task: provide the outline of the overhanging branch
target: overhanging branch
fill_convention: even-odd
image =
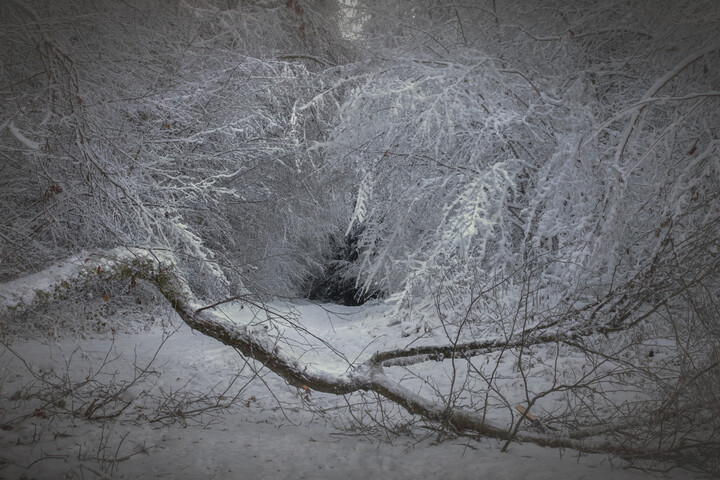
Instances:
[[[66,293],[72,289],[104,281],[125,279],[142,279],[154,285],[188,326],[233,348],[246,357],[255,359],[294,386],[337,395],[344,395],[362,391],[374,391],[414,415],[419,415],[428,421],[442,423],[458,431],[470,432],[492,438],[526,440],[545,445],[552,445],[591,451],[609,451],[607,447],[596,445],[588,449],[588,443],[565,437],[512,432],[486,419],[481,413],[458,407],[448,408],[442,403],[425,398],[407,389],[384,373],[383,366],[395,365],[400,361],[413,362],[414,359],[439,360],[453,355],[466,357],[486,353],[496,349],[558,341],[558,335],[547,330],[550,326],[538,327],[504,343],[499,340],[482,341],[453,346],[429,346],[380,352],[348,373],[340,375],[331,374],[305,365],[286,353],[270,338],[217,315],[208,307],[201,307],[169,255],[157,256],[151,251],[138,249],[117,249],[106,253],[86,254],[42,272],[0,285],[0,318],[10,316]],[[44,290],[34,289],[41,277]]]

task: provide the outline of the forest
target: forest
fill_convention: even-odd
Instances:
[[[0,1],[0,349],[0,478],[138,478],[129,465],[157,454],[145,445],[123,455],[134,433],[158,425],[208,430],[225,415],[251,415],[242,409],[325,422],[332,429],[385,445],[404,442],[463,443],[468,449],[510,452],[519,445],[605,457],[646,474],[717,475],[720,471],[720,4],[713,0],[150,0]],[[197,388],[169,386],[159,365],[173,331],[184,340],[177,359],[196,348],[229,352]],[[102,435],[78,452],[77,440],[57,425],[79,424]],[[129,338],[139,338],[132,360],[110,352]],[[63,344],[64,354],[49,361],[40,352]],[[89,366],[90,352],[101,343],[106,350]],[[113,440],[109,425],[128,431]],[[142,343],[156,334],[162,348]]]

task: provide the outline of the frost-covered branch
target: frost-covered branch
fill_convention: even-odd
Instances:
[[[0,286],[0,318],[17,314],[36,305],[59,298],[73,290],[97,283],[113,280],[144,280],[154,285],[188,326],[233,348],[246,357],[260,361],[265,367],[279,375],[292,385],[330,394],[343,395],[361,391],[372,391],[401,406],[411,414],[418,415],[431,422],[443,422],[458,431],[468,431],[495,438],[508,440],[512,437],[543,443],[579,447],[580,443],[571,439],[552,439],[546,436],[518,434],[511,436],[505,428],[495,424],[476,412],[461,408],[447,410],[443,404],[423,397],[402,386],[383,372],[383,363],[391,365],[391,359],[415,355],[421,350],[415,349],[377,354],[348,373],[341,375],[332,374],[307,366],[283,351],[282,345],[270,340],[267,336],[214,314],[211,308],[201,308],[169,254],[158,255],[149,250],[137,249],[118,249],[107,253],[84,253],[37,274],[19,278]],[[435,349],[440,354],[445,351],[442,346]]]
[[[232,347],[245,357],[255,359],[296,387],[337,395],[344,395],[362,391],[375,392],[411,413],[431,422],[441,423],[459,432],[470,432],[504,440],[530,441],[545,445],[563,446],[591,451],[613,451],[614,445],[587,438],[581,441],[555,432],[535,433],[510,430],[489,420],[481,413],[461,407],[448,408],[441,402],[423,397],[404,387],[384,373],[383,367],[413,364],[420,360],[451,358],[466,358],[499,350],[526,349],[541,343],[562,343],[565,335],[567,344],[582,345],[582,336],[593,332],[556,333],[544,328],[530,328],[516,338],[444,346],[417,347],[377,353],[345,374],[332,374],[307,365],[285,351],[282,344],[269,338],[266,333],[233,322],[214,313],[214,306],[200,307],[182,274],[175,266],[172,255],[141,249],[118,249],[108,252],[84,253],[33,275],[18,278],[0,286],[0,318],[15,315],[36,305],[52,301],[74,290],[111,280],[148,281],[162,294],[184,322],[193,329]],[[581,385],[576,381],[575,386],[559,383],[551,392],[560,392],[582,387],[585,383],[594,381],[587,372]],[[580,435],[577,429],[572,436]],[[585,437],[597,436],[589,433]]]

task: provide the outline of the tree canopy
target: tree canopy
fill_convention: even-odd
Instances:
[[[425,355],[468,359],[501,348],[515,353],[523,379],[531,372],[523,352],[538,344],[583,349],[595,364],[633,364],[657,393],[635,415],[644,418],[648,434],[641,444],[672,450],[697,433],[696,444],[718,445],[720,238],[720,9],[715,1],[484,1],[322,0],[33,1],[0,3],[2,62],[0,66],[0,278],[14,279],[82,250],[138,249],[170,253],[190,293],[208,304],[245,295],[305,297],[320,280],[350,290],[357,300],[375,296],[391,304],[399,336],[417,338],[442,332],[434,349],[389,354],[382,362]],[[658,337],[673,343],[672,367],[651,367],[635,347]],[[584,377],[574,384],[577,402],[584,403],[596,387]],[[609,409],[614,400],[603,394],[592,414]],[[673,423],[674,441],[661,432],[663,421]]]

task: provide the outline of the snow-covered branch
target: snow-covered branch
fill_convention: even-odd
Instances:
[[[215,314],[211,308],[200,308],[187,283],[174,265],[172,256],[142,249],[117,249],[109,252],[85,252],[36,274],[16,279],[0,286],[0,318],[15,315],[40,304],[58,299],[72,290],[77,290],[89,285],[114,280],[145,280],[156,287],[184,322],[193,329],[232,347],[245,357],[255,359],[296,387],[337,395],[344,395],[360,391],[372,391],[401,406],[411,414],[418,415],[429,421],[450,424],[456,431],[468,431],[495,438],[507,440],[513,438],[577,447],[581,444],[571,439],[552,439],[546,436],[517,434],[511,435],[507,430],[475,412],[462,408],[447,409],[440,403],[425,398],[402,386],[383,372],[383,364],[390,366],[396,359],[422,355],[438,360],[444,355],[453,355],[446,347],[433,347],[401,350],[379,353],[344,375],[332,374],[306,365],[283,350],[283,345],[270,340],[267,336]],[[499,345],[498,340],[480,345],[472,345],[474,352],[487,351]],[[459,352],[471,354],[470,346],[456,346]],[[536,341],[550,340],[538,337]]]

